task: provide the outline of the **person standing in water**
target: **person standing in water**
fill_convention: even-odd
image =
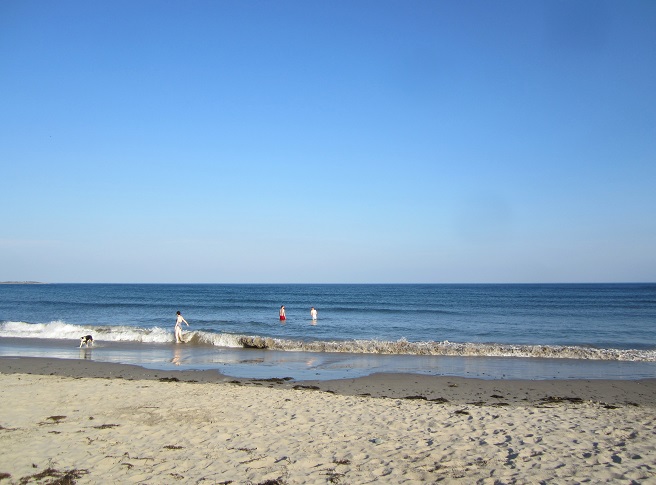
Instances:
[[[310,313],[312,320],[315,321],[317,320],[317,310],[313,307],[312,306]]]
[[[176,343],[181,343],[183,342],[182,337],[182,329],[181,325],[183,321],[188,327],[189,325],[187,322],[183,317],[180,312],[181,311],[177,311],[176,317],[175,330],[175,335]]]
[[[284,305],[282,305],[280,309],[279,314],[280,321],[282,321],[286,320],[285,309]]]

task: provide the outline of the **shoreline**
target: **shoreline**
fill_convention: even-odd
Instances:
[[[289,378],[296,380],[336,380],[357,378],[376,373],[402,373],[429,376],[454,376],[495,380],[632,380],[656,378],[656,362],[644,362],[551,358],[460,356],[444,356],[366,353],[289,351],[238,348],[203,345],[122,341],[94,342],[94,346],[79,348],[79,339],[61,339],[0,337],[0,357],[31,357],[81,360],[132,365],[164,371],[197,370],[215,370],[227,376],[246,379]]]
[[[308,389],[346,396],[363,396],[377,398],[412,399],[466,404],[471,403],[497,405],[521,405],[528,406],[551,400],[588,401],[611,405],[636,405],[656,408],[656,378],[631,380],[597,379],[561,379],[541,380],[519,379],[486,379],[452,376],[433,376],[409,373],[376,373],[361,377],[326,380],[297,380],[286,377],[256,378],[232,377],[215,370],[166,370],[150,369],[136,365],[84,360],[37,357],[0,357],[0,374],[26,374],[78,378],[92,378],[179,382],[209,384],[232,384],[274,387],[280,389]]]

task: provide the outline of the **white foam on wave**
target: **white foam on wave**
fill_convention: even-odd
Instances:
[[[594,360],[603,360],[656,362],[656,350],[620,349],[601,349],[572,346],[496,344],[492,343],[456,343],[447,341],[439,342],[409,342],[404,339],[396,341],[358,340],[350,341],[322,341],[304,342],[266,337],[252,336],[242,336],[237,338],[244,348],[255,348],[290,351],[361,353],[444,356],[550,358]]]
[[[570,359],[647,362],[656,362],[656,350],[592,348],[575,346],[497,344],[491,343],[461,343],[445,341],[439,342],[410,342],[404,339],[393,341],[363,340],[337,341],[305,341],[201,331],[187,331],[185,335],[185,341],[192,344],[234,348],[250,348],[289,351],[351,353],[378,354],[485,357],[557,358]],[[158,327],[144,328],[121,326],[95,326],[73,325],[59,320],[45,324],[36,324],[21,322],[0,322],[0,337],[43,339],[78,339],[83,335],[92,334],[96,341],[112,341],[154,343],[170,343],[175,340],[172,330]]]
[[[83,335],[91,334],[97,342],[103,341],[155,343],[173,343],[175,339],[172,329],[159,327],[145,328],[122,326],[88,326],[71,324],[61,321],[54,321],[49,323],[4,322],[0,324],[0,337],[39,339],[76,340]],[[238,348],[244,347],[237,336],[231,334],[196,331],[183,332],[185,341],[189,343]]]
[[[208,345],[220,347],[241,348],[244,347],[239,340],[240,336],[231,334],[206,332],[200,331],[190,331],[188,332],[183,332],[185,342],[190,343]]]
[[[90,334],[92,329],[89,327],[68,324],[62,321],[54,321],[47,324],[33,324],[22,322],[7,322],[0,324],[0,337],[29,338],[58,339],[68,339],[75,338],[79,339],[83,335]]]
[[[89,326],[69,324],[61,321],[55,321],[45,324],[36,324],[21,322],[5,322],[0,324],[0,337],[44,339],[59,339],[63,340],[78,339],[83,335],[92,334],[97,341],[111,341],[159,343],[166,343],[174,341],[173,332],[158,327],[148,328],[141,328],[122,326]]]

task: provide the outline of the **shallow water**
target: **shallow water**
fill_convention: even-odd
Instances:
[[[0,356],[21,356],[72,359],[87,359],[95,361],[139,365],[150,369],[169,370],[216,370],[228,376],[260,379],[289,377],[298,380],[320,380],[354,378],[380,372],[391,373],[411,373],[440,376],[455,376],[490,379],[635,379],[656,377],[656,362],[584,361],[576,359],[556,359],[395,355],[373,354],[292,352],[254,349],[220,348],[212,346],[189,346],[182,344],[143,344],[131,342],[106,342],[90,348],[79,348],[71,341],[44,339],[30,342],[25,339],[0,338]]]
[[[87,285],[49,285],[0,285],[0,355],[36,355],[129,363],[153,368],[215,369],[236,377],[290,377],[304,379],[355,377],[375,372],[409,372],[489,378],[608,378],[631,379],[656,376],[656,284],[569,285]],[[179,308],[191,326],[183,326],[188,344],[173,345],[173,322]],[[80,335],[93,334],[98,347],[78,351]],[[282,324],[277,317],[281,302],[285,303],[288,319]],[[315,325],[308,312],[312,305],[320,311]]]

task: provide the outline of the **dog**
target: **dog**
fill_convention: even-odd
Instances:
[[[93,346],[93,339],[92,335],[85,335],[87,336],[82,336],[80,339],[80,348],[84,345],[86,345],[86,347]]]

